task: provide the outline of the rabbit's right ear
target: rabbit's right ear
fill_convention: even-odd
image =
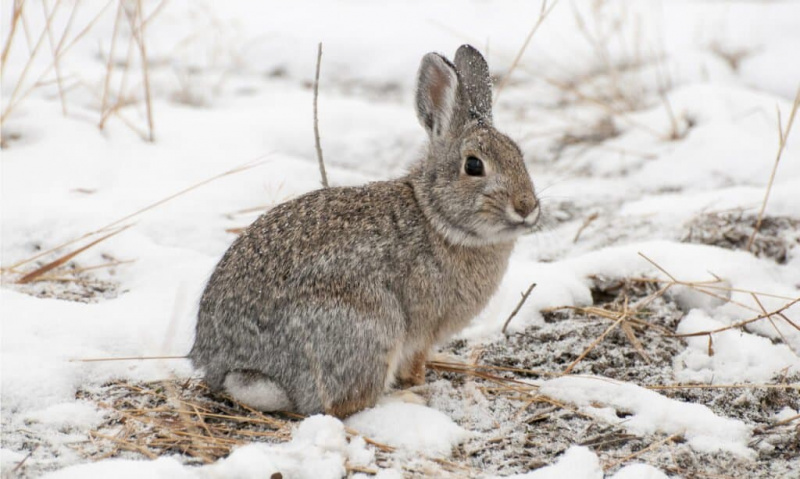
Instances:
[[[441,55],[434,53],[429,53],[423,57],[419,70],[416,95],[417,115],[420,122],[432,139],[436,138],[447,132],[455,110],[458,78],[454,65]]]

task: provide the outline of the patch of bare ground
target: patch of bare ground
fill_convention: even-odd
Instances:
[[[741,210],[705,213],[691,220],[685,227],[685,231],[682,242],[706,244],[734,250],[748,250],[748,243],[756,228],[757,218],[754,214],[748,214]],[[750,250],[757,256],[771,259],[780,264],[785,264],[788,260],[790,251],[800,243],[800,220],[786,217],[765,216],[762,221],[758,231],[755,235]]]
[[[471,351],[465,341],[453,341],[448,348],[449,352],[478,363],[468,373],[455,372],[434,365],[435,373],[429,373],[430,388],[432,405],[447,412],[459,423],[480,434],[456,450],[454,460],[465,463],[485,474],[507,475],[527,472],[555,462],[572,445],[585,445],[597,454],[606,472],[612,473],[628,463],[643,462],[657,467],[672,477],[755,478],[791,477],[797,473],[800,454],[800,425],[797,421],[775,422],[775,415],[785,407],[800,410],[800,401],[796,389],[776,387],[696,387],[690,385],[663,387],[674,383],[672,360],[685,346],[681,339],[670,336],[684,313],[668,294],[658,294],[657,284],[644,282],[595,278],[593,309],[563,309],[545,313],[545,323]],[[617,412],[620,424],[610,424],[584,414],[569,406],[515,390],[514,381],[526,381],[560,375],[572,365],[572,373],[598,375],[656,389],[660,394],[682,401],[706,405],[718,415],[742,420],[754,429],[751,445],[757,455],[752,460],[725,453],[699,453],[687,445],[682,437],[659,434],[639,436],[628,433],[622,425],[627,413]],[[592,312],[603,309],[613,311],[655,296],[633,319],[641,322],[630,324],[635,339],[621,327],[613,329],[597,342],[613,321]],[[776,377],[773,384],[796,384],[800,377]]]
[[[19,282],[17,278],[10,274],[4,275],[4,282],[6,287],[22,293],[41,298],[48,298],[87,303],[93,303],[115,298],[123,292],[118,281],[114,280],[118,266],[127,263],[119,261],[105,254],[103,259],[108,262],[94,266],[84,266],[72,260],[40,276],[29,282]],[[34,269],[45,265],[45,261],[36,261],[31,264]]]
[[[793,477],[800,455],[800,420],[775,421],[775,414],[787,407],[800,411],[800,400],[795,389],[759,386],[723,387],[674,384],[672,360],[685,346],[682,340],[671,335],[683,314],[675,300],[656,282],[595,277],[593,291],[594,305],[586,308],[561,308],[545,312],[543,323],[489,344],[473,346],[462,340],[453,341],[444,349],[464,362],[430,362],[426,385],[416,388],[434,408],[444,412],[463,427],[475,433],[447,459],[428,458],[366,439],[377,452],[374,467],[349,469],[348,476],[358,473],[374,474],[385,468],[400,469],[406,477],[484,477],[528,472],[553,463],[571,446],[584,445],[596,453],[608,475],[633,462],[649,463],[674,477],[751,478]],[[208,390],[200,379],[176,380],[147,383],[117,382],[78,391],[77,398],[95,403],[106,414],[104,422],[86,437],[72,440],[68,448],[90,461],[111,457],[148,458],[171,455],[189,464],[205,464],[227,456],[234,447],[253,442],[279,443],[288,440],[299,416],[261,413]],[[533,380],[558,376],[566,372],[598,375],[655,389],[661,394],[682,401],[705,405],[721,416],[740,419],[753,428],[753,460],[726,453],[700,453],[688,446],[680,435],[634,435],[624,429],[625,411],[618,411],[619,422],[613,424],[590,416],[566,404],[538,395]],[[44,438],[14,434],[26,443],[13,445],[15,450],[33,451],[33,466],[19,477],[33,477],[49,467],[37,459],[63,454],[63,445],[51,444]],[[774,385],[798,383],[800,376],[775,378]]]

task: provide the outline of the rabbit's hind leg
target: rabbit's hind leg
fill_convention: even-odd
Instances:
[[[233,398],[242,403],[259,410],[268,412],[273,411],[293,411],[293,405],[283,388],[263,374],[254,370],[236,370],[227,374],[224,381],[224,388]]]
[[[426,363],[428,354],[427,349],[423,349],[414,353],[401,366],[397,376],[397,386],[402,389],[425,384]]]

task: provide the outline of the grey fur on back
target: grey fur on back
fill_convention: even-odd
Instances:
[[[420,364],[431,347],[464,327],[485,306],[503,276],[515,238],[534,229],[540,209],[517,145],[492,127],[490,78],[484,58],[471,46],[461,46],[453,64],[438,54],[426,54],[420,67],[417,97],[417,114],[430,139],[427,155],[403,178],[351,188],[332,188],[315,191],[274,208],[255,221],[229,248],[214,271],[201,298],[194,347],[189,355],[195,366],[204,369],[207,382],[214,389],[221,388],[228,372],[252,371],[283,387],[297,412],[307,414],[322,412],[343,416],[374,404],[392,378],[406,379],[419,374]],[[467,176],[463,168],[467,157],[481,158],[487,173],[481,177]]]

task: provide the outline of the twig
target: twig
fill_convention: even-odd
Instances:
[[[3,47],[2,53],[0,56],[0,72],[5,72],[5,64],[11,47],[18,23],[21,17],[25,1],[26,0],[15,0],[13,6],[13,10],[11,23],[9,32]]]
[[[508,326],[511,321],[517,314],[525,302],[532,291],[536,287],[536,283],[532,283],[525,292],[516,306],[504,323],[502,330],[502,334],[506,334],[506,330]]]
[[[323,187],[325,188],[329,187],[323,159],[323,155],[321,147],[318,123],[318,93],[320,69],[322,52],[322,43],[320,42],[318,46],[316,69],[314,86],[313,93],[314,91],[313,103],[314,125],[315,145]]]
[[[52,32],[51,24],[47,22],[46,26],[47,34],[50,47],[53,58],[53,62],[56,74],[58,90],[62,108],[62,112],[65,117],[67,114],[67,110],[63,86],[60,64],[58,60],[58,52]],[[42,0],[42,6],[45,19],[49,17],[47,2],[46,0]],[[61,0],[56,0],[56,7],[57,7]]]
[[[767,318],[773,328],[777,333],[783,341],[785,345],[791,349],[795,354],[799,354],[777,326],[774,321],[771,314],[768,313],[763,303],[759,300],[758,296],[751,292],[751,296],[758,305],[762,312],[763,313],[768,315]],[[788,322],[791,324],[791,321]],[[708,337],[711,338],[711,336]]]
[[[653,390],[693,389],[795,389],[800,390],[800,383],[795,383],[793,384],[686,384],[664,385],[654,385],[644,386],[645,388]]]
[[[778,111],[778,120],[779,146],[775,161],[771,172],[764,198],[759,212],[754,230],[749,239],[747,247],[748,251],[752,251],[752,247],[756,236],[761,226],[765,210],[773,184],[781,157],[784,150],[787,138],[791,132],[793,122],[800,104],[800,87],[799,87],[794,100],[788,122],[785,130],[781,130],[781,118],[779,109]]]
[[[67,22],[67,26],[59,44],[56,49],[58,53],[57,57],[59,60],[83,37],[89,32],[94,25],[101,17],[107,8],[112,4],[112,0],[109,0],[96,16],[65,46],[66,34],[75,16],[80,0],[76,0],[72,10],[71,16]],[[40,86],[40,83],[54,66],[52,62],[42,73],[32,85],[14,101],[15,94],[13,94],[0,119],[0,126],[7,119],[15,106],[16,106],[31,94],[36,88]],[[19,82],[15,89],[15,93],[20,84]],[[51,18],[55,11],[51,12]]]
[[[603,340],[605,336],[625,320],[628,314],[628,311],[624,311],[615,322],[611,325],[597,338],[571,363],[568,366],[563,373],[565,375],[569,374],[575,366],[589,354],[594,348],[598,344]]]
[[[40,446],[40,444],[38,444],[12,469],[11,473],[15,473],[20,469],[21,469],[26,462],[36,451]]]
[[[17,283],[22,284],[28,283],[45,273],[55,268],[64,264],[79,254],[101,242],[126,230],[132,226],[132,224],[121,227],[110,233],[97,239],[86,245],[72,252],[62,256],[29,273],[28,273],[18,280]]]
[[[60,2],[59,1],[54,7],[50,14],[45,20],[45,27],[35,45],[25,65],[9,98],[9,100],[5,108],[0,116],[0,125],[2,125],[8,117],[16,103],[14,102],[24,82],[30,68],[33,64],[36,56],[43,41],[47,35],[47,32],[58,9]]]
[[[608,470],[613,468],[645,453],[661,446],[666,443],[670,442],[681,437],[681,434],[675,434],[670,436],[659,441],[653,443],[647,447],[637,451],[625,457],[603,467],[604,470]]]
[[[101,119],[98,126],[101,130],[104,128],[105,121],[107,117],[105,114],[113,65],[113,60],[115,48],[119,30],[120,21],[123,11],[123,0],[119,0],[118,8],[115,18],[106,68],[106,78],[105,76],[101,105]]]
[[[202,181],[179,191],[125,216],[104,226],[67,242],[23,260],[22,260],[7,268],[9,270],[13,270],[38,258],[70,245],[89,237],[105,232],[126,221],[144,213],[184,194],[223,177],[238,173],[264,164],[266,160],[261,160],[262,156],[253,161],[238,166],[232,169]]]
[[[787,309],[800,302],[800,297],[771,312],[764,313],[752,318],[734,323],[728,326],[719,328],[712,330],[691,333],[677,334],[671,336],[678,338],[693,337],[709,335],[741,327],[756,321],[781,313]]]
[[[150,88],[148,64],[144,34],[144,21],[141,0],[137,0],[135,13],[133,14],[126,12],[134,38],[139,48],[142,68],[142,72],[143,80],[148,127],[148,141],[152,142],[155,140],[154,133],[152,106]],[[138,18],[138,26],[136,21]]]
[[[185,359],[189,356],[149,356],[127,357],[119,357],[97,358],[88,358],[72,359],[68,362],[94,362],[117,361],[147,360],[177,359]]]
[[[577,231],[573,239],[573,243],[577,243],[578,240],[583,231],[595,220],[599,217],[599,212],[594,212],[585,219],[583,223]]]
[[[517,67],[532,38],[546,18],[558,3],[558,0],[555,0],[548,9],[547,4],[547,0],[543,0],[538,20],[528,34],[507,72],[498,84],[495,93],[494,104],[496,104],[499,98],[501,92],[508,82],[513,72]]]

